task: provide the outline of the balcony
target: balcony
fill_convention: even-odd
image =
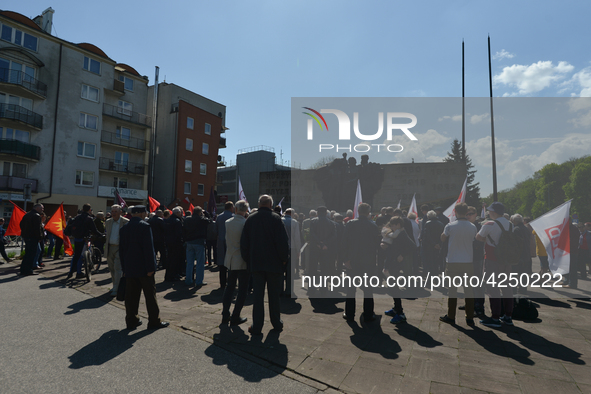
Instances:
[[[2,86],[10,93],[14,93],[23,96],[34,96],[30,98],[40,98],[45,99],[47,96],[47,85],[25,73],[21,71],[4,68],[0,68],[0,86]]]
[[[38,114],[19,105],[11,104],[0,104],[0,118],[12,120],[20,123],[25,124],[37,130],[42,130],[43,126],[43,117]]]
[[[38,161],[40,157],[40,147],[38,146],[16,140],[0,139],[0,154],[8,154],[30,159]]]
[[[220,150],[222,148],[226,148],[226,138],[224,137],[220,137],[220,141],[219,146]]]
[[[30,179],[21,177],[11,176],[0,176],[0,190],[5,191],[11,191],[22,192],[25,184],[31,184],[31,193],[37,193],[37,187],[38,181],[34,179]]]
[[[122,120],[145,127],[151,127],[152,123],[151,117],[146,115],[125,109],[120,107],[105,103],[103,106],[103,114],[114,118]]]
[[[109,158],[101,157],[99,160],[99,169],[135,175],[143,175],[147,173],[147,165],[140,163],[125,162],[121,163],[116,163],[113,158]]]
[[[135,138],[131,137],[126,138],[121,136],[116,133],[111,132],[103,130],[101,133],[101,142],[102,142],[119,146],[122,146],[143,151],[149,150],[149,141],[142,139]]]

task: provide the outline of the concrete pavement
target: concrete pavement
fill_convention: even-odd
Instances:
[[[367,393],[389,392],[448,393],[557,393],[591,393],[591,319],[589,298],[572,299],[568,296],[587,297],[591,294],[591,281],[579,281],[580,290],[559,289],[562,299],[539,299],[539,319],[534,322],[515,321],[515,327],[492,329],[477,324],[474,329],[467,326],[459,311],[456,327],[438,321],[438,317],[446,313],[446,301],[443,297],[402,301],[409,322],[395,327],[382,312],[391,307],[391,299],[376,299],[377,322],[345,322],[341,317],[345,301],[324,299],[282,299],[282,318],[286,327],[280,335],[270,332],[270,323],[266,321],[263,337],[251,337],[246,334],[252,312],[250,296],[243,312],[249,322],[238,327],[220,326],[222,291],[218,289],[218,273],[206,270],[206,281],[210,284],[197,290],[180,283],[162,283],[164,272],[156,272],[158,296],[162,318],[169,321],[176,327],[210,345],[192,352],[216,365],[225,363],[220,356],[211,355],[222,348],[251,360],[262,366],[321,390]],[[103,269],[91,282],[73,281],[69,286],[95,298],[83,298],[66,306],[72,316],[84,314],[90,318],[104,309],[115,310],[123,305],[108,296],[111,281],[108,272]],[[42,290],[57,290],[76,295],[61,283],[67,273],[68,261],[47,262],[41,274],[51,280],[41,283]],[[123,315],[121,310],[119,317],[94,334],[94,341],[112,330],[118,332],[124,326]],[[143,341],[161,334],[167,329],[139,338]],[[138,351],[138,359],[142,354],[136,343],[128,351]],[[242,376],[234,367],[227,364],[236,377]],[[24,278],[14,282],[28,281],[41,279]],[[360,298],[357,304],[357,312],[362,311]],[[178,368],[183,369],[188,364],[179,362]],[[141,313],[146,311],[142,301]]]

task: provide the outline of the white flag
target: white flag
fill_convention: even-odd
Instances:
[[[400,209],[401,207],[401,201],[400,199],[396,209]]]
[[[409,211],[410,212],[414,213],[416,215],[416,219],[415,220],[417,223],[418,225],[419,221],[418,211],[417,209],[416,198],[415,200],[416,192],[413,196],[412,201],[410,206]]]
[[[360,184],[360,181],[358,180],[357,188],[356,193],[355,200],[354,213],[354,217],[356,220],[359,216],[358,215],[358,206],[363,202],[362,200],[362,196]]]
[[[453,203],[445,210],[443,214],[448,218],[450,219],[450,223],[456,220],[455,209],[455,205],[461,203],[465,202],[465,198],[467,190],[467,178],[466,178],[459,196],[457,200]]]
[[[486,205],[484,202],[482,205],[482,209],[480,217],[484,219],[486,215]]]
[[[284,199],[284,196],[279,203],[278,204],[278,205],[281,209],[281,215],[283,215],[283,212],[282,205],[281,205]]]
[[[239,176],[238,183],[239,188],[238,192],[239,200],[243,200],[247,202],[248,202],[245,195],[241,182],[241,181]],[[249,213],[251,210],[249,205],[248,210]]]
[[[564,275],[569,273],[570,255],[570,249],[569,212],[572,199],[531,222],[530,224],[544,245],[548,255],[549,264],[550,270],[554,273],[558,273]]]

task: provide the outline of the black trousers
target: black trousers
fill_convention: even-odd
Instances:
[[[126,321],[127,327],[135,327],[139,321],[138,313],[141,293],[143,290],[149,318],[148,325],[158,325],[160,322],[159,313],[159,309],[156,298],[155,275],[138,278],[126,278],[125,306],[126,312]]]
[[[247,295],[250,276],[248,270],[229,270],[227,282],[224,293],[223,300],[223,307],[222,316],[225,318],[230,318],[230,308],[237,282],[238,282],[238,292],[234,309],[232,315],[232,319],[238,319],[245,302]]]
[[[370,286],[366,288],[361,288],[364,294],[363,309],[363,315],[368,318],[374,315],[374,307],[373,290]],[[346,292],[345,313],[349,319],[355,317],[356,304],[355,299],[356,287],[352,286],[353,287],[348,288]]]
[[[228,268],[222,265],[218,265],[219,269],[219,276],[220,288],[225,288],[227,284],[228,274]]]
[[[270,320],[275,329],[281,329],[283,326],[280,316],[280,296],[283,272],[267,272],[261,271],[252,273],[253,283],[253,294],[254,298],[253,309],[253,321],[252,328],[253,332],[260,332],[264,324],[264,302],[265,286],[267,286]]]
[[[181,272],[181,268],[185,266],[185,259],[184,254],[185,252],[182,243],[174,243],[170,244],[166,244],[168,254],[168,258],[165,276],[166,280],[178,279]]]
[[[55,237],[54,255],[54,259],[58,259],[63,245],[63,239],[59,237]]]

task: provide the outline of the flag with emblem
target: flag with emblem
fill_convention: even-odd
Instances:
[[[58,237],[64,240],[64,251],[66,254],[73,255],[73,250],[69,241],[68,237],[64,237],[63,231],[66,226],[65,213],[64,214],[63,201],[57,210],[50,218],[47,222],[45,226],[45,230]]]

